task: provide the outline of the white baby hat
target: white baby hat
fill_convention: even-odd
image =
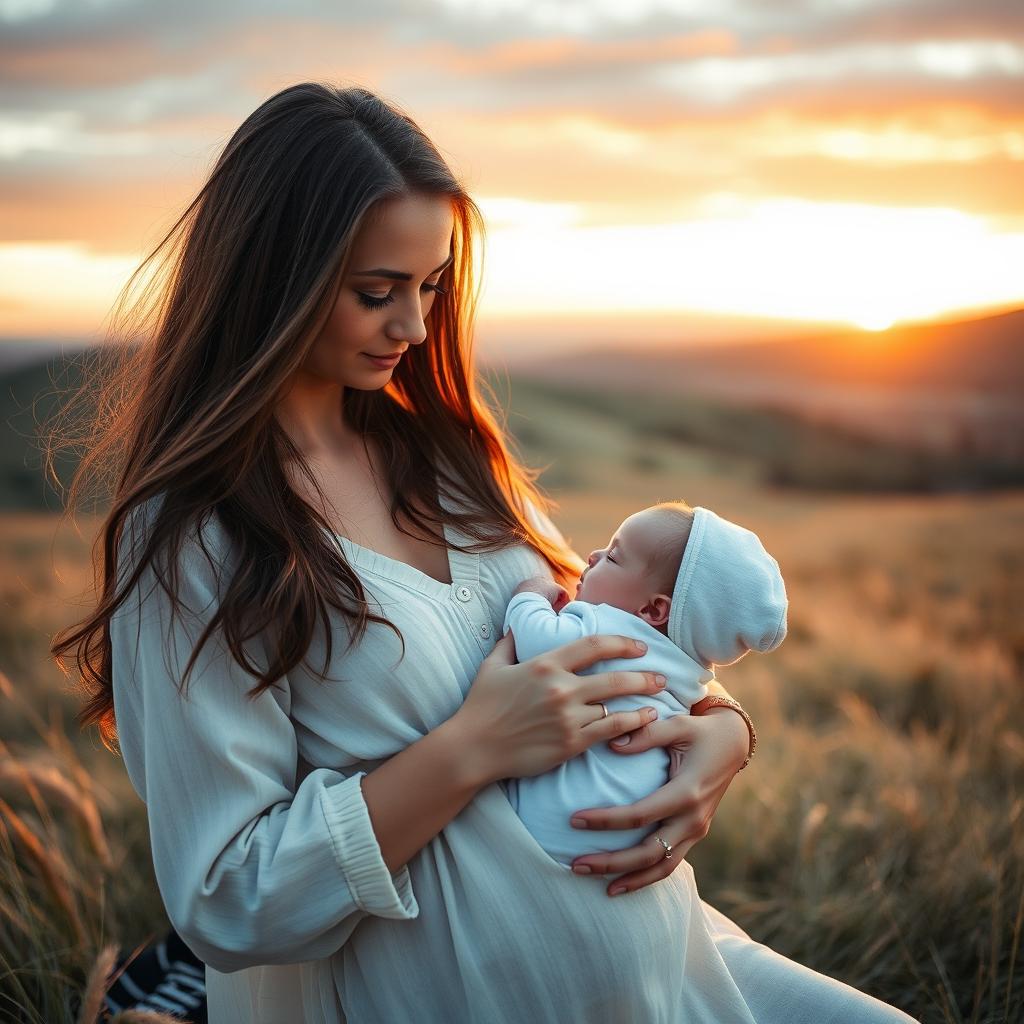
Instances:
[[[667,629],[669,639],[706,668],[734,663],[750,650],[768,652],[779,646],[786,635],[788,600],[778,563],[766,550],[755,533],[722,518],[709,509],[697,506],[680,568],[675,582]]]

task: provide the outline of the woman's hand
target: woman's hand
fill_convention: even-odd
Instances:
[[[659,746],[667,746],[670,756],[669,781],[648,796],[632,804],[578,811],[571,821],[576,828],[577,819],[590,829],[632,829],[661,823],[638,845],[614,852],[582,856],[573,861],[573,870],[582,874],[616,874],[608,888],[609,895],[636,890],[666,877],[674,871],[693,845],[706,836],[719,803],[748,753],[749,733],[741,716],[728,708],[717,707],[700,716],[678,715],[650,723],[630,735],[628,745],[609,744],[610,748],[625,757]],[[671,858],[654,836],[659,835],[672,847]],[[577,871],[580,866],[589,867],[589,871]]]
[[[515,645],[511,632],[502,637],[481,664],[463,704],[447,724],[463,745],[468,773],[480,787],[500,779],[537,775],[568,760],[595,744],[641,728],[656,717],[654,708],[615,712],[604,717],[599,702],[625,694],[654,694],[664,689],[664,681],[651,672],[614,671],[585,676],[574,675],[576,671],[602,659],[638,657],[646,651],[645,643],[613,634],[585,637],[518,664],[514,663]]]

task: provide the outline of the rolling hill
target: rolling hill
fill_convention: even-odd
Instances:
[[[730,402],[799,412],[821,424],[835,424],[873,436],[941,451],[969,451],[1014,459],[1024,456],[1024,312],[1018,311],[956,323],[910,325],[875,334],[853,330],[826,336],[766,342],[725,343],[671,348],[638,345],[594,349],[569,357],[555,355],[516,367],[524,377],[588,388],[676,396],[697,394]]]

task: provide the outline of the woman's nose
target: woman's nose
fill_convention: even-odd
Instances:
[[[419,345],[427,338],[427,329],[421,309],[413,307],[407,315],[397,316],[389,322],[387,333],[392,340],[406,342],[410,345]]]
[[[418,325],[406,321],[400,324],[395,324],[388,329],[387,334],[390,339],[398,343],[404,342],[411,346],[418,345],[425,341],[427,334],[426,328],[421,319]]]

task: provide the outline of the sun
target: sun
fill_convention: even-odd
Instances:
[[[895,322],[893,318],[882,315],[861,317],[855,321],[856,325],[863,330],[869,332],[883,332],[894,326]]]

